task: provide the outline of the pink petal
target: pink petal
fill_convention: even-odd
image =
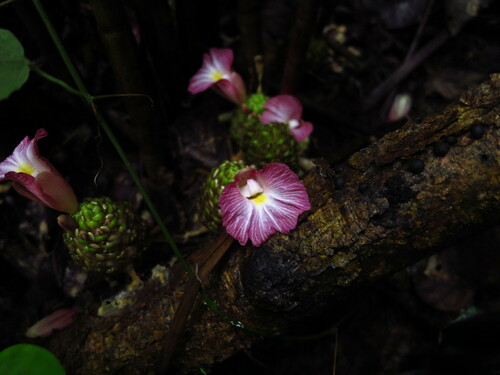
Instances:
[[[42,204],[47,205],[47,201],[44,196],[40,188],[36,185],[34,177],[30,175],[23,173],[11,172],[6,173],[6,179],[12,180],[14,189],[20,194],[29,199]]]
[[[197,74],[191,78],[188,90],[191,94],[196,94],[204,91],[214,85],[215,83],[210,76],[210,74],[202,71],[201,69]]]
[[[245,102],[246,98],[246,91],[245,84],[241,76],[237,73],[233,71],[230,75],[230,80],[232,83],[234,87],[237,94],[237,101],[236,103],[241,105]]]
[[[265,110],[261,117],[261,124],[267,124],[273,122],[277,122],[286,123],[293,119],[297,120],[301,120],[302,112],[302,106],[297,98],[290,95],[279,95],[268,100],[264,106]]]
[[[64,178],[58,174],[56,174],[49,172],[43,172],[36,177],[36,182],[50,202],[49,206],[55,210],[71,214],[77,211],[78,207],[78,202],[73,190]]]
[[[312,123],[302,121],[298,127],[296,128],[290,129],[290,132],[297,142],[301,142],[307,139],[312,132],[313,131],[313,127]]]
[[[243,104],[246,98],[246,93],[243,81],[241,77],[238,73],[233,72],[231,75],[231,80],[223,79],[218,81],[212,88],[222,96],[231,101],[237,104]]]
[[[191,94],[196,94],[206,90],[217,82],[219,80],[214,80],[212,76],[215,70],[225,77],[229,77],[231,73],[231,67],[233,60],[233,52],[229,49],[220,49],[212,48],[209,52],[203,55],[203,62],[202,66],[196,74],[191,78],[188,90]]]
[[[266,211],[264,206],[262,207],[259,206],[255,211],[254,218],[253,216],[252,224],[249,229],[248,233],[248,237],[251,241],[254,246],[258,247],[262,245],[271,235],[279,231],[272,215],[267,211]]]
[[[287,165],[280,163],[273,163],[269,164],[266,164],[263,169],[259,173],[260,176],[265,183],[265,187],[264,194],[276,201],[286,203],[288,207],[281,207],[282,210],[301,211],[297,216],[303,212],[310,209],[310,205],[306,189],[297,176]]]
[[[222,49],[212,48],[209,50],[209,54],[204,54],[204,64],[206,63],[211,65],[218,71],[224,74],[230,74],[234,57],[232,49]]]
[[[16,191],[27,198],[52,208],[58,211],[65,212],[71,214],[77,211],[78,203],[75,194],[67,182],[60,176],[51,172],[43,172],[36,177],[23,173],[9,172],[6,177],[14,182],[13,186]]]
[[[249,237],[249,228],[253,222],[254,208],[252,202],[244,197],[240,192],[237,182],[230,182],[223,190],[219,200],[219,204],[221,211],[223,225],[231,236],[238,240],[241,245],[245,245]]]

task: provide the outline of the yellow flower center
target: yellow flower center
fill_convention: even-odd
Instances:
[[[31,175],[35,172],[35,169],[33,167],[26,163],[23,163],[17,170],[17,172],[21,173],[25,173]]]
[[[250,198],[254,203],[258,205],[264,203],[267,199],[267,197],[263,194],[259,194],[252,198]]]
[[[214,81],[218,81],[222,79],[223,78],[223,74],[218,71],[214,71],[211,75],[212,80]]]

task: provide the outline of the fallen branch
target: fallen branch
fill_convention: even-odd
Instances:
[[[486,83],[464,94],[459,102],[422,121],[409,123],[355,154],[335,172],[321,162],[305,179],[313,208],[290,235],[275,235],[260,248],[232,246],[227,255],[209,276],[204,289],[228,316],[242,326],[253,327],[269,333],[280,334],[307,316],[321,313],[326,305],[340,301],[361,286],[365,286],[422,258],[462,235],[469,229],[498,221],[500,217],[500,74],[496,74]],[[153,374],[159,367],[164,341],[187,282],[187,276],[175,266],[170,269],[169,283],[165,286],[155,277],[136,293],[132,303],[119,314],[104,318],[97,317],[92,309],[82,315],[77,323],[52,338],[46,345],[61,359],[69,374]],[[260,336],[235,326],[199,302],[191,313],[173,359],[175,366],[193,368],[217,362],[256,342]],[[454,145],[445,153],[446,146],[436,146],[436,141]],[[192,257],[193,264],[203,257]]]

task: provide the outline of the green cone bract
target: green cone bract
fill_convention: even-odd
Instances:
[[[221,216],[219,206],[219,197],[224,187],[235,179],[234,178],[239,171],[247,166],[240,161],[225,161],[218,167],[212,169],[209,175],[202,185],[200,191],[197,202],[198,213],[199,221],[212,231],[216,231],[221,226]]]
[[[232,120],[230,130],[232,136],[236,143],[240,146],[244,153],[243,157],[246,163],[261,167],[267,163],[278,162],[287,164],[293,168],[297,165],[298,157],[303,151],[303,149],[290,133],[289,125],[281,123],[261,124],[260,117],[264,110],[264,105],[269,98],[262,94],[253,94],[247,100],[243,109],[238,109]]]
[[[106,273],[113,273],[122,271],[132,264],[133,260],[146,249],[146,223],[132,211],[128,202],[116,202],[107,197],[88,198],[80,204],[77,212],[71,216],[75,220],[77,227],[73,230],[67,230],[64,234],[63,238],[73,260],[87,271]]]

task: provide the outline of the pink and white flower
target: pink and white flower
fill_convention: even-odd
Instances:
[[[244,103],[246,98],[246,92],[244,83],[242,77],[232,69],[232,65],[234,57],[231,49],[222,49],[212,48],[203,57],[203,64],[199,71],[191,78],[188,90],[191,94],[196,94],[211,88],[219,94],[229,100],[240,105]]]
[[[279,95],[268,100],[264,106],[265,110],[262,115],[260,120],[262,124],[268,124],[274,122],[285,123],[289,125],[291,134],[298,142],[302,142],[310,135],[313,130],[313,124],[302,120],[302,105],[298,99],[290,95]]]
[[[223,190],[219,198],[219,204],[221,211],[223,225],[228,233],[244,246],[249,238],[254,246],[260,246],[275,232],[288,233],[296,227],[299,215],[310,209],[310,205],[306,189],[297,176],[287,165],[279,163],[272,163],[264,166],[262,170],[258,171],[253,168],[244,168],[236,175],[234,181],[228,184]]]
[[[13,180],[13,186],[18,193],[32,200],[43,204],[59,211],[71,214],[77,210],[78,204],[76,197],[72,189],[69,185],[54,167],[44,158],[39,155],[37,141],[42,138],[46,137],[48,133],[43,129],[38,129],[33,140],[26,136],[10,156],[0,163],[0,181],[9,180]]]

